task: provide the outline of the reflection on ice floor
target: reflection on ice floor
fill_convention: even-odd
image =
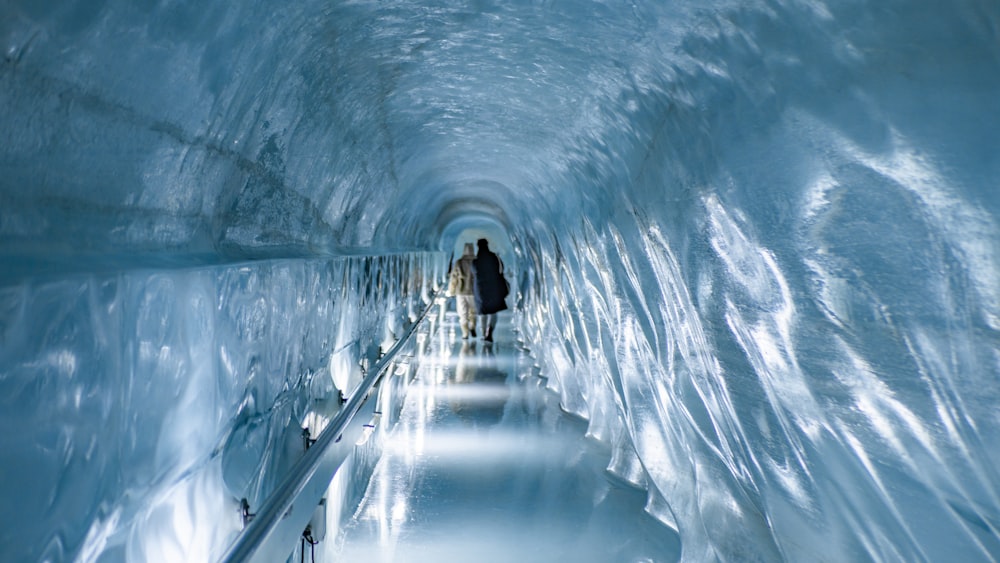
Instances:
[[[441,360],[424,362],[410,388],[400,421],[394,429],[360,507],[341,535],[336,559],[347,561],[475,561],[479,562],[530,561],[677,561],[680,549],[676,534],[643,512],[645,493],[615,481],[604,470],[609,454],[583,436],[587,425],[561,412],[557,398],[533,372],[533,360],[516,344],[507,318],[501,317],[495,344],[457,339],[453,316],[436,332],[428,354]]]

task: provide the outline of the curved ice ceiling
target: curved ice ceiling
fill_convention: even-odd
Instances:
[[[1000,558],[1000,416],[1000,226],[1000,8],[990,0],[882,2],[617,2],[369,1],[213,4],[167,1],[8,2],[2,14],[0,253],[29,276],[41,262],[195,256],[200,264],[246,256],[296,256],[450,248],[466,227],[506,231],[524,294],[521,325],[532,334],[565,407],[591,419],[591,433],[616,445],[613,470],[650,488],[650,511],[680,529],[686,560],[987,560]]]

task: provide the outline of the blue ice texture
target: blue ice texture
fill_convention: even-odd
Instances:
[[[588,420],[588,435],[610,446],[609,472],[648,491],[647,511],[679,532],[683,561],[995,561],[1000,559],[1000,64],[1000,4],[992,0],[695,0],[614,2],[591,0],[321,0],[208,3],[189,0],[7,0],[0,7],[0,556],[9,561],[212,561],[239,530],[237,498],[260,502],[290,464],[312,405],[352,391],[369,360],[429,303],[463,234],[490,235],[515,279],[515,320],[565,410]]]

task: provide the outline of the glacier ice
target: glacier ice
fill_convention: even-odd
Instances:
[[[241,525],[237,501],[244,497],[257,507],[301,452],[302,432],[318,403],[349,395],[362,376],[362,368],[413,319],[441,275],[439,253],[392,256],[258,261],[167,270],[131,270],[25,281],[0,291],[4,311],[3,372],[3,473],[5,506],[19,507],[4,514],[2,545],[5,560],[98,560],[99,555],[135,560],[195,560],[220,555]],[[380,287],[368,286],[371,271],[383,272]]]
[[[993,1],[730,0],[616,3],[600,1],[308,0],[280,7],[258,0],[212,6],[186,0],[8,1],[0,10],[0,265],[0,494],[9,508],[0,518],[0,553],[12,560],[143,560],[148,553],[210,556],[237,525],[224,503],[204,500],[237,483],[251,496],[269,488],[281,473],[288,432],[312,398],[350,390],[360,364],[428,301],[460,233],[481,232],[499,239],[519,292],[515,322],[531,342],[564,408],[589,420],[589,434],[612,445],[611,472],[648,489],[648,512],[679,530],[685,560],[1000,560],[1000,230],[1000,7]],[[262,457],[252,471],[222,455],[235,440]]]

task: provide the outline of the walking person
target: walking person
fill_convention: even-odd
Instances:
[[[470,334],[474,339],[476,335],[476,319],[477,311],[474,294],[474,273],[473,262],[476,257],[472,243],[465,243],[463,254],[454,264],[449,280],[448,293],[456,298],[456,308],[459,318],[459,323],[463,339],[469,338]]]
[[[497,255],[489,250],[487,239],[478,239],[478,254],[473,262],[475,303],[482,325],[484,340],[488,342],[493,342],[493,335],[497,322],[497,313],[508,308],[505,299],[510,290],[503,274],[503,264]]]

